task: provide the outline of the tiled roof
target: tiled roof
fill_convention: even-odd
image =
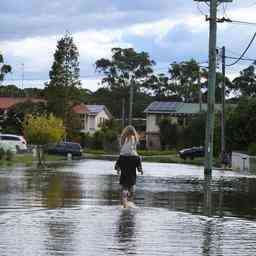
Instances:
[[[76,105],[73,107],[73,111],[76,113],[81,114],[88,112],[88,110],[85,104],[81,103],[82,104]]]
[[[30,101],[32,101],[34,103],[42,102],[46,102],[45,100],[41,99],[32,98],[20,97],[0,97],[0,109],[7,109],[15,105],[15,104],[22,103],[23,103],[29,100]]]

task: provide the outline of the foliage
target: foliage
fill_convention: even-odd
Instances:
[[[109,129],[104,132],[103,139],[103,148],[105,152],[118,152],[119,146],[118,139],[117,135],[118,135],[116,131]]]
[[[160,131],[160,141],[162,149],[175,148],[177,147],[178,143],[178,128],[177,124],[171,122],[173,121],[169,118],[164,118],[160,121],[159,125]]]
[[[247,151],[248,147],[251,143],[256,143],[255,131],[256,129],[256,98],[246,98],[244,97],[239,100],[237,107],[232,110],[227,116],[226,126],[226,130],[227,144],[230,150],[243,150]]]
[[[154,74],[152,75],[151,75],[148,81],[145,82],[149,85],[147,85],[147,89],[149,89],[155,97],[160,98],[169,96],[175,94],[173,93],[177,93],[173,90],[172,84],[170,82],[169,78],[164,74],[157,74],[159,75]]]
[[[256,96],[256,82],[255,67],[252,65],[251,65],[240,72],[240,76],[234,79],[233,82],[234,89],[242,94],[242,96]]]
[[[111,119],[109,120],[105,120],[103,124],[100,126],[103,133],[104,131],[104,133],[107,132],[108,130],[117,131],[115,132],[120,131],[121,131],[121,128],[115,119]]]
[[[251,143],[250,145],[249,143],[248,149],[248,153],[251,155],[256,155],[256,143]]]
[[[50,78],[50,82],[46,85],[45,89],[45,93],[47,98],[48,106],[48,111],[58,117],[63,118],[65,126],[68,126],[69,118],[68,120],[68,115],[71,111],[72,104],[78,101],[79,96],[79,92],[78,88],[80,87],[79,73],[80,71],[78,58],[79,56],[78,50],[76,46],[73,41],[73,38],[70,34],[66,33],[64,37],[60,39],[57,43],[57,48],[54,55],[54,61],[52,65],[51,69],[49,73]]]
[[[8,161],[12,161],[14,157],[14,153],[10,150],[7,150],[6,153],[6,160]]]
[[[2,54],[0,54],[0,82],[4,80],[4,76],[12,71],[12,70],[11,66],[4,63],[4,59]]]
[[[1,161],[4,157],[5,155],[5,151],[1,146],[0,151],[0,159]]]
[[[223,74],[219,72],[216,72],[216,79],[215,98],[215,102],[217,103],[221,103],[223,78]],[[235,89],[232,83],[229,78],[225,77],[225,96],[230,96],[228,95],[232,92],[235,93]],[[206,90],[205,95],[205,101],[206,101],[208,85],[208,70],[203,69],[201,76],[206,80],[202,83],[202,88],[204,88]]]
[[[192,98],[196,97],[200,88],[198,88],[198,79],[199,67],[196,61],[192,59],[190,61],[186,61],[179,63],[174,62],[171,65],[169,72],[171,76],[171,91],[175,94],[179,95],[179,96],[184,98],[185,102],[191,101]]]
[[[39,115],[46,114],[46,107],[44,102],[41,102],[35,103],[28,100],[27,102],[21,103],[16,104],[10,108],[9,108],[6,119],[2,122],[2,131],[6,133],[8,133],[21,134],[23,130],[22,123],[24,119],[25,116],[29,114],[35,115]]]
[[[29,114],[25,118],[23,122],[23,127],[25,136],[28,142],[33,144],[42,145],[49,143],[59,142],[64,136],[65,132],[65,127],[64,129],[63,123],[61,119],[55,117],[51,114],[48,116],[44,115],[40,116],[37,116]]]
[[[184,140],[185,146],[191,147],[192,146],[204,146],[205,138],[206,118],[206,113],[204,112],[192,118],[188,124],[188,125],[184,130]]]
[[[148,75],[153,73],[152,67],[155,63],[149,56],[147,52],[142,52],[138,53],[132,48],[112,48],[112,55],[111,59],[106,59],[102,58],[96,61],[96,70],[99,72],[104,74],[105,76],[102,80],[102,84],[106,84],[110,90],[113,98],[118,99],[117,106],[123,106],[122,105],[122,100],[125,99],[126,103],[126,110],[128,107],[128,101],[129,89],[132,83],[133,83],[135,94],[141,86],[145,85],[148,78]],[[119,107],[118,116],[121,117],[121,108]]]
[[[103,132],[99,130],[100,131],[96,131],[93,135],[92,137],[91,148],[94,149],[103,149],[103,148],[104,133]]]

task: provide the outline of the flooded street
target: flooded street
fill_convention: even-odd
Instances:
[[[232,172],[214,171],[212,180],[205,184],[202,167],[172,164],[144,163],[144,176],[138,176],[135,202],[137,207],[132,209],[121,209],[119,202],[119,190],[118,177],[113,169],[113,161],[87,160],[81,162],[76,162],[63,166],[57,166],[45,171],[40,171],[22,167],[17,168],[11,167],[0,170],[0,228],[1,232],[0,251],[0,256],[27,255],[70,255],[74,256],[123,255],[201,255],[205,256],[216,255],[256,255],[256,177],[252,174],[242,174]]]

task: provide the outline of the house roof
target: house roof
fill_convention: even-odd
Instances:
[[[105,106],[106,105],[86,105],[82,103],[81,104],[74,106],[73,109],[76,113],[82,114],[83,113],[87,113],[89,115],[97,115],[99,113],[103,111],[105,111],[109,118],[112,118],[112,116],[111,114]]]
[[[19,103],[23,103],[27,101],[32,101],[34,103],[42,102],[46,102],[45,100],[41,99],[32,98],[26,97],[0,97],[0,109],[7,109]]]
[[[105,113],[110,117],[108,118],[112,118],[112,115],[108,110],[105,105],[86,105],[86,106],[88,110],[88,114],[91,115],[97,115],[99,113],[103,111],[107,112]]]
[[[87,113],[88,111],[88,110],[85,104],[81,103],[82,104],[76,105],[74,106],[73,109],[74,112],[80,114]]]
[[[195,114],[199,113],[200,109],[200,107],[199,103],[194,103],[174,102],[168,102],[154,101],[156,102],[152,102],[144,111],[144,113],[148,113],[171,114]],[[207,104],[203,103],[202,106],[202,110],[205,111],[207,110]],[[221,104],[215,104],[216,110],[221,110]]]

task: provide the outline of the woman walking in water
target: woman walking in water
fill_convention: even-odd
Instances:
[[[130,126],[125,127],[121,134],[120,143],[121,148],[119,157],[115,165],[115,169],[117,170],[118,174],[121,172],[119,184],[121,185],[121,202],[124,208],[128,207],[127,206],[127,201],[133,201],[134,194],[137,174],[136,171],[137,169],[142,175],[143,173],[141,164],[141,160],[137,152],[137,146],[139,139],[137,132],[133,126],[129,125]]]

